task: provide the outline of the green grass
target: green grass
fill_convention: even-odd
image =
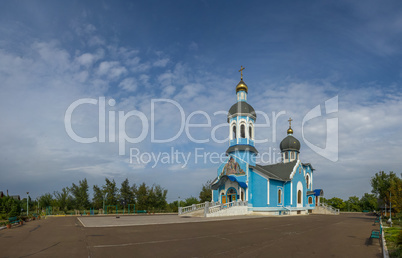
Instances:
[[[384,231],[385,239],[387,243],[387,247],[389,251],[390,257],[402,257],[402,228],[398,226],[399,227],[393,227],[389,228],[385,228]]]

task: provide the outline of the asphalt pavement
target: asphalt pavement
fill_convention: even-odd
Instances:
[[[139,257],[212,257],[224,256],[253,257],[381,257],[381,248],[378,239],[370,239],[371,229],[378,229],[379,225],[373,225],[374,217],[358,213],[335,215],[313,215],[303,216],[220,218],[213,220],[205,218],[181,218],[175,215],[156,215],[108,217],[53,217],[29,222],[21,226],[15,226],[10,229],[0,230],[0,257]]]

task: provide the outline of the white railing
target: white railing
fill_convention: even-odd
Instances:
[[[215,202],[204,202],[206,203],[194,204],[190,206],[183,207],[179,207],[179,209],[178,214],[180,215],[191,212],[199,210],[205,209],[206,205],[210,206],[211,205],[216,205]]]
[[[333,208],[333,207],[328,205],[324,203],[321,203],[318,205],[324,208],[328,211],[332,213],[333,214],[334,214],[338,215],[340,212],[340,210],[338,209]]]
[[[247,206],[249,202],[245,201],[238,200],[236,201],[235,201],[223,204],[219,203],[214,204],[216,205],[211,205],[210,207],[206,207],[204,213],[205,217],[208,214],[214,213],[219,211],[227,209],[232,207],[241,206]]]
[[[231,202],[223,204],[222,204],[218,202],[207,202],[199,204],[194,204],[190,206],[183,207],[179,207],[178,212],[179,215],[181,215],[192,212],[200,210],[204,210],[204,215],[206,218],[206,215],[212,213],[216,212],[233,207],[240,206],[247,206],[249,202],[245,201],[238,200],[236,201]]]

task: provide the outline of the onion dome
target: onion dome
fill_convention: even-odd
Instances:
[[[289,119],[289,128],[287,131],[288,136],[283,139],[280,144],[280,146],[281,152],[290,150],[299,152],[300,148],[300,143],[293,135],[293,131],[291,127],[291,123],[292,119],[290,117]]]
[[[291,135],[289,135],[283,139],[280,144],[280,148],[281,152],[289,150],[294,151],[295,151],[299,152],[300,148],[300,143],[296,138]]]
[[[256,113],[254,109],[251,105],[246,102],[242,101],[238,101],[240,102],[235,103],[230,109],[228,113],[228,123],[230,119],[231,118],[235,116],[248,116],[254,119],[255,122],[256,120]]]
[[[244,92],[248,93],[248,87],[244,82],[242,79],[241,80],[236,87],[236,93],[240,91],[246,91]]]

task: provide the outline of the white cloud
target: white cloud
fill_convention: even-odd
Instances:
[[[119,87],[126,91],[133,92],[136,90],[138,85],[136,79],[132,77],[128,78],[125,78],[121,83],[120,81]]]
[[[165,59],[160,59],[154,62],[153,65],[155,67],[165,67],[169,61],[169,59],[167,58],[163,58]]]
[[[109,78],[113,79],[117,78],[126,73],[127,73],[127,69],[125,67],[121,66],[119,62],[115,61],[104,61],[100,63],[98,70],[98,74],[101,75],[105,75]]]

